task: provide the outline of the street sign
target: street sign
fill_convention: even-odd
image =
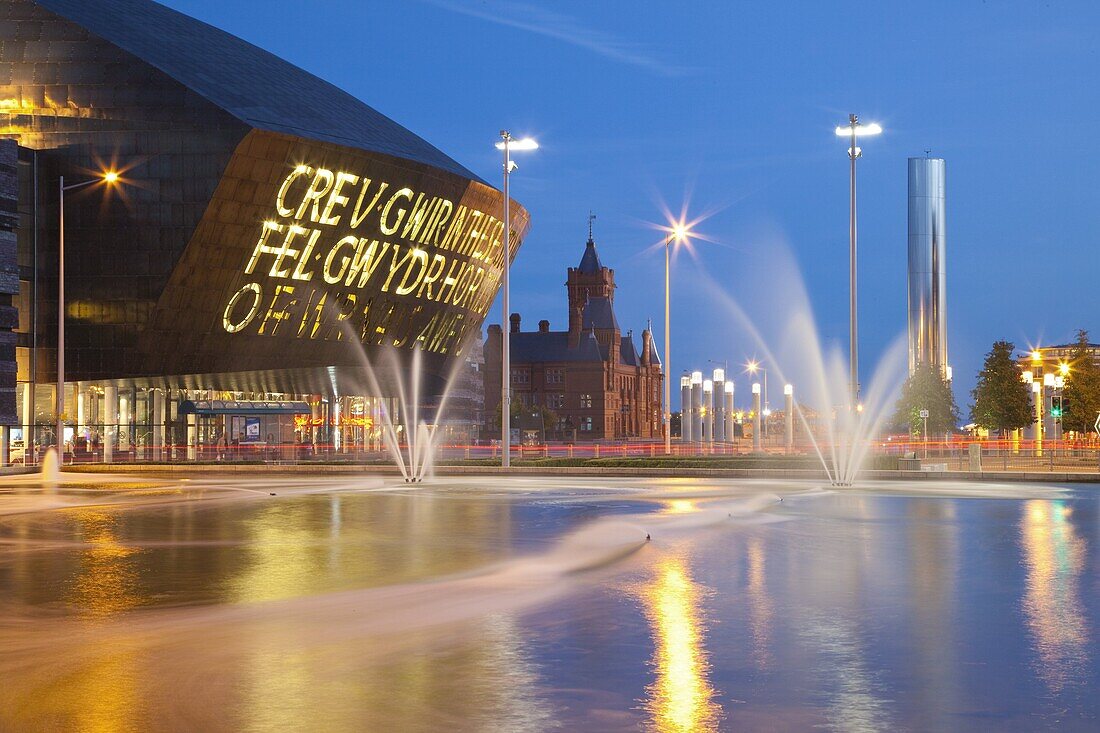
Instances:
[[[1098,412],[1096,421],[1094,423],[1094,429],[1099,435],[1100,433],[1100,412]]]
[[[919,413],[919,417],[922,419],[926,419],[930,416],[929,410],[925,409],[921,409]]]

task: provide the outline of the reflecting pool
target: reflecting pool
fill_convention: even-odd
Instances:
[[[1061,487],[927,483],[875,484],[837,491],[793,482],[631,479],[442,479],[415,488],[382,480],[194,477],[39,488],[13,482],[0,496],[0,731],[363,731],[574,731],[877,730],[1011,731],[1100,729],[1098,620],[1100,616],[1100,486]]]

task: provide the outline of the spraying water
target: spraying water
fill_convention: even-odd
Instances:
[[[40,471],[40,478],[44,484],[49,484],[56,485],[59,481],[61,476],[59,455],[56,446],[50,446],[46,451],[43,458]]]
[[[397,409],[392,412],[387,401],[382,399],[379,417],[383,443],[407,483],[420,483],[432,470],[438,445],[437,431],[452,390],[454,372],[463,362],[459,356],[452,360],[452,371],[448,374],[431,423],[426,415],[421,415],[421,407],[425,394],[426,377],[421,350],[414,347],[410,359],[405,364],[396,348],[382,351],[377,364],[372,364],[360,342],[354,340],[367,382],[366,387],[375,395],[394,393]]]
[[[850,392],[848,362],[837,347],[826,348],[819,332],[801,274],[790,258],[779,257],[767,264],[782,271],[761,277],[760,281],[784,283],[783,298],[769,300],[769,305],[786,305],[786,312],[771,312],[779,320],[768,325],[769,338],[765,338],[760,327],[724,289],[708,278],[704,279],[713,296],[747,333],[783,382],[796,384],[799,396],[795,406],[798,417],[831,484],[835,486],[852,486],[864,464],[875,439],[885,427],[904,377],[906,361],[905,340],[900,337],[893,342],[874,369],[870,380],[855,400]],[[803,406],[815,407],[820,418],[812,427]]]

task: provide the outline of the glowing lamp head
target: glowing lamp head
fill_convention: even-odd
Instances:
[[[748,372],[755,374],[759,368],[759,364],[755,360],[751,360],[746,366]]]
[[[860,403],[856,405],[856,411],[861,414],[864,410],[864,404]]]
[[[1031,353],[1031,358],[1033,362],[1040,362],[1042,359],[1042,353],[1038,350],[1033,350]]]
[[[880,134],[884,131],[878,123],[869,123],[867,124],[855,124],[854,129],[856,137],[865,136],[871,136]],[[835,134],[839,137],[850,137],[853,132],[853,127],[850,123],[849,125],[839,126],[835,127]]]
[[[762,411],[762,415],[765,417],[769,417],[772,413],[773,412],[769,408],[765,407]]]
[[[761,383],[752,383],[752,394],[757,395],[761,394]]]
[[[669,236],[668,239],[673,242],[685,242],[690,235],[690,230],[684,223],[674,223],[669,227],[668,232]]]
[[[539,148],[537,141],[529,137],[515,139],[508,137],[507,142],[501,141],[496,143],[495,146],[498,150],[504,150],[507,144],[508,151],[526,151],[535,150]]]
[[[104,173],[103,178],[104,181],[109,184],[114,184],[119,180],[119,176],[118,172],[114,171],[108,171]]]
[[[1070,367],[1068,363],[1064,362],[1059,364],[1058,369],[1059,373],[1063,376],[1068,376],[1070,371]]]
[[[793,395],[793,385],[787,383],[784,387],[784,395]]]

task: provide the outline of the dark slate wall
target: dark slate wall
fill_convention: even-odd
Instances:
[[[168,75],[75,24],[25,0],[0,0],[0,135],[39,152],[40,210],[38,219],[39,317],[37,381],[50,382],[56,375],[55,352],[58,176],[64,175],[67,184],[81,182],[110,167],[124,171],[125,185],[113,190],[100,185],[73,190],[66,195],[67,374],[73,381],[114,377],[130,369],[137,340],[203,213],[237,144],[249,128]]]
[[[18,219],[17,205],[18,195],[18,145],[12,140],[0,140],[0,424],[10,425],[17,422],[15,389],[16,383],[16,334],[11,330],[18,325],[18,314],[12,303],[13,296],[18,294],[19,288],[16,230]]]

